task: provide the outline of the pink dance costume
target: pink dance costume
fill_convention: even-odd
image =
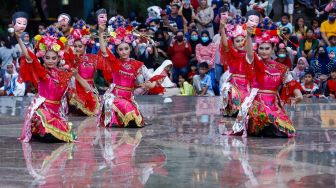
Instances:
[[[131,59],[128,61],[123,61],[117,58],[108,50],[108,57],[103,57],[105,60],[99,62],[98,69],[102,70],[104,78],[109,81],[113,81],[109,88],[105,93],[102,99],[101,104],[101,108],[100,112],[98,116],[99,120],[98,124],[103,125],[107,127],[115,126],[122,127],[128,127],[131,121],[134,123],[136,127],[143,127],[144,123],[143,117],[140,111],[137,103],[134,99],[134,91],[137,86],[136,82],[138,75],[142,74],[146,77],[145,69],[147,70],[143,64],[144,63]]]
[[[24,126],[22,131],[21,140],[28,143],[32,136],[48,140],[54,140],[54,138],[61,141],[70,142],[74,141],[77,138],[72,130],[72,124],[66,120],[65,114],[67,109],[66,99],[65,95],[67,91],[70,79],[72,75],[71,72],[64,71],[57,68],[49,69],[44,68],[33,53],[29,52],[30,57],[34,60],[31,63],[27,62],[26,58],[22,57],[21,62],[20,74],[23,81],[29,81],[38,85],[38,94],[34,99],[28,108],[25,117]]]

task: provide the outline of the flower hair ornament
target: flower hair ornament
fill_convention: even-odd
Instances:
[[[259,23],[256,29],[255,30],[255,41],[257,44],[266,43],[270,43],[274,44],[279,43],[279,36],[280,32],[277,28],[277,26],[273,23],[271,19],[266,17],[267,18],[264,18],[262,23]]]
[[[109,20],[108,33],[110,37],[110,43],[114,45],[118,45],[124,42],[130,44],[131,44],[134,38],[134,33],[133,35],[134,27],[130,25],[129,25],[127,20],[126,20],[121,16],[118,16],[114,17]]]
[[[74,23],[74,24],[70,31],[69,41],[69,45],[73,45],[76,40],[80,40],[84,45],[87,45],[90,41],[90,28],[86,25],[85,21],[81,20],[80,20],[76,23]]]
[[[61,32],[54,27],[50,25],[42,35],[37,35],[33,38],[37,41],[35,48],[36,48],[36,56],[39,57],[43,57],[46,53],[46,52],[51,50],[55,52],[62,58],[64,54],[65,43],[67,42],[67,39],[63,36]]]
[[[244,27],[244,23],[246,22],[246,19],[243,17],[237,16],[235,18],[231,19],[225,27],[227,36],[231,38],[235,38],[239,36],[247,37],[245,36],[247,35],[246,28]]]

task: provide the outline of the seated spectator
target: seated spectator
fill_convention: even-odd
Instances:
[[[277,49],[277,56],[278,56],[275,60],[280,63],[286,65],[289,69],[290,70],[291,70],[293,65],[292,66],[292,62],[291,60],[288,56],[288,54],[287,50],[282,42],[281,45],[280,43]]]
[[[168,59],[168,56],[166,52],[167,52],[169,44],[167,40],[166,40],[164,36],[164,32],[160,29],[156,31],[154,37],[155,44],[157,51],[158,55],[157,53],[156,63],[157,65],[161,65],[162,62],[166,59]]]
[[[290,17],[288,13],[284,13],[283,15],[282,13],[281,19],[282,20],[276,23],[276,25],[280,28],[278,29],[283,30],[283,28],[288,28],[289,30],[289,34],[293,33],[292,32],[293,26],[290,20]]]
[[[190,70],[187,76],[188,80],[187,78],[187,81],[191,81],[192,82],[194,76],[197,75],[197,63],[198,65],[197,61],[192,61],[190,64]]]
[[[330,60],[328,56],[327,51],[325,47],[319,47],[315,54],[313,58],[310,62],[310,66],[314,72],[318,77],[318,78],[320,81],[321,82],[325,81],[330,73],[329,68],[328,70],[328,65],[330,62]]]
[[[317,84],[315,83],[314,82],[315,73],[311,71],[307,71],[305,74],[304,81],[301,85],[302,87],[302,91],[303,97],[310,98],[314,96],[319,96],[319,88]]]
[[[332,98],[335,98],[336,94],[336,68],[333,68],[331,71],[331,73],[329,79],[327,80],[324,92],[324,96]]]
[[[301,78],[305,75],[305,69],[309,67],[309,65],[306,59],[307,58],[302,57],[300,59],[299,57],[296,67],[292,70],[294,71],[291,71],[293,77],[296,81],[300,82]]]
[[[4,75],[7,69],[7,65],[16,61],[14,60],[17,58],[17,54],[15,48],[12,46],[10,41],[8,37],[3,37],[3,46],[0,47],[0,61],[2,62],[1,65],[1,76],[5,76]]]
[[[307,26],[305,25],[305,21],[303,17],[299,17],[298,19],[297,17],[294,28],[294,32],[293,35],[294,35],[299,39],[301,39],[305,37],[306,35],[307,30]]]
[[[308,28],[307,31],[306,37],[300,40],[300,44],[299,51],[301,54],[299,55],[308,59],[308,61],[312,58],[314,53],[317,49],[319,44],[319,41],[318,40],[314,38],[314,30],[312,28]]]
[[[26,47],[30,50],[33,51],[34,48],[32,43],[30,42],[30,38],[29,33],[25,32],[24,31],[21,35],[21,39]],[[19,58],[21,55],[21,47],[20,49],[19,44],[16,44],[15,47],[15,49],[18,54],[17,54]]]
[[[191,46],[192,50],[192,54],[191,55],[192,59],[196,59],[195,53],[196,47],[197,45],[201,43],[201,36],[200,38],[199,34],[197,30],[192,30],[190,33],[190,38],[189,42]]]
[[[329,53],[329,58],[331,53],[332,52],[336,52],[336,35],[333,35],[329,37],[329,43],[330,45],[326,48],[328,55]],[[336,58],[334,54],[334,58],[331,58],[331,61],[332,59],[336,61]]]
[[[321,25],[321,34],[324,41],[329,47],[330,45],[328,38],[331,36],[336,35],[336,20],[335,22],[336,16],[336,9],[333,9],[329,11],[329,13],[328,20],[324,21]]]
[[[178,33],[177,31],[175,38],[171,43],[169,48],[168,49],[168,55],[172,61],[173,65],[173,82],[176,83],[178,82],[178,75],[182,74],[187,76],[188,72],[189,61],[191,54],[192,50],[190,44],[185,40],[183,31],[179,31]]]
[[[318,18],[313,18],[311,22],[312,29],[314,30],[314,38],[317,39],[321,39],[320,23],[320,22]]]
[[[209,69],[209,66],[207,62],[203,62],[199,64],[199,74],[194,76],[193,79],[193,85],[196,95],[201,96],[214,96],[214,93],[211,82],[211,77],[207,74]]]
[[[282,40],[281,38],[280,43],[283,43],[287,49],[288,55],[292,62],[295,62],[296,57],[298,48],[299,46],[298,38],[295,36],[290,34],[290,29],[288,27],[284,27],[281,31]]]
[[[185,96],[193,96],[194,94],[194,89],[192,85],[188,82],[188,78],[184,75],[179,75],[179,80],[178,84],[180,89],[180,95]]]
[[[18,74],[15,67],[13,63],[9,63],[8,65],[7,63],[7,68],[4,77],[4,86],[0,88],[0,96],[24,96],[25,92],[25,84],[18,81]]]

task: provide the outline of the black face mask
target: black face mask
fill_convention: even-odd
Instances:
[[[176,36],[175,38],[178,42],[182,42],[183,40],[183,36]]]

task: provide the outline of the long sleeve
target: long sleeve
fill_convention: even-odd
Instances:
[[[22,83],[18,82],[18,78],[16,78],[15,81],[14,86],[15,84],[15,90],[14,88],[13,95],[16,96],[24,96],[25,94],[25,83]]]
[[[215,62],[216,54],[216,52],[217,48],[215,43],[211,43],[211,57],[210,55],[211,58],[209,63],[210,67],[213,67]]]
[[[196,58],[199,63],[203,62],[202,56],[201,55],[202,45],[201,44],[197,44],[196,47],[195,52]]]
[[[108,55],[105,58],[100,50],[98,53],[98,56],[97,69],[102,71],[103,77],[109,82],[113,81],[112,80],[112,73],[117,71],[121,68],[120,67],[119,59],[118,59],[114,56],[110,50],[107,50]]]
[[[21,57],[20,62],[20,75],[21,79],[25,82],[32,82],[32,83],[37,89],[37,85],[39,81],[45,79],[47,74],[46,70],[45,69],[40,63],[35,55],[30,51],[28,51],[29,56],[32,58],[32,62],[28,62],[25,57]]]
[[[192,49],[190,43],[187,43],[187,46],[189,47],[185,48],[186,56],[189,56],[187,57],[191,56],[192,52]]]

